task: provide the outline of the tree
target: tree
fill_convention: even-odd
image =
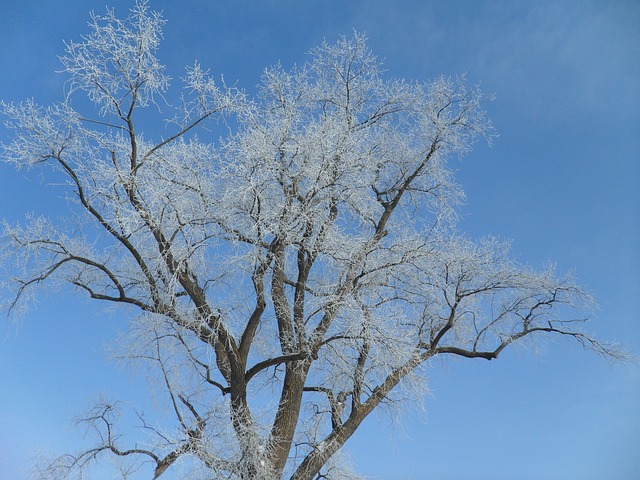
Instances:
[[[20,312],[42,285],[67,284],[96,300],[121,306],[123,315],[131,315],[129,358],[149,365],[163,389],[171,417],[162,429],[139,416],[147,436],[127,446],[117,434],[117,405],[107,402],[96,406],[84,420],[97,434],[97,444],[79,454],[62,456],[44,468],[43,476],[71,475],[109,454],[123,461],[123,470],[147,473],[144,462],[151,462],[153,479],[180,463],[193,474],[209,478],[346,478],[334,456],[372,411],[387,406],[402,406],[412,395],[420,395],[420,368],[438,355],[494,360],[508,345],[547,334],[562,334],[605,356],[620,353],[583,333],[581,312],[591,300],[569,277],[558,278],[551,267],[539,273],[511,259],[508,244],[490,238],[475,242],[456,231],[456,209],[463,196],[446,163],[451,157],[467,153],[478,137],[491,141],[493,130],[482,109],[480,89],[466,89],[463,79],[413,83],[383,79],[379,63],[360,34],[315,48],[310,62],[289,72],[278,66],[266,70],[256,98],[215,81],[197,64],[185,71],[183,96],[170,97],[170,80],[155,55],[161,39],[162,18],[141,1],[123,21],[112,12],[92,18],[92,33],[79,43],[70,42],[61,61],[70,78],[65,101],[46,108],[29,101],[2,105],[8,126],[16,131],[13,142],[4,146],[4,160],[17,166],[51,165],[64,177],[73,196],[68,223],[36,217],[20,225],[4,225],[3,257],[13,290],[6,304],[8,312]],[[154,140],[157,119],[167,119],[169,135]]]

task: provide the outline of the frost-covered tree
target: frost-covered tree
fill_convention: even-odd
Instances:
[[[122,306],[121,314],[131,316],[126,354],[132,361],[147,363],[166,396],[168,416],[160,426],[140,418],[145,436],[127,446],[119,436],[115,404],[99,404],[84,420],[95,430],[97,442],[80,453],[59,457],[41,471],[46,478],[75,477],[88,465],[110,455],[122,461],[122,471],[157,479],[170,469],[182,468],[192,478],[269,479],[348,478],[336,454],[371,412],[385,405],[400,406],[421,393],[420,368],[437,355],[494,360],[510,343],[554,333],[570,337],[600,354],[617,355],[615,350],[582,333],[580,311],[591,299],[568,278],[558,278],[551,269],[535,271],[512,260],[507,244],[493,239],[472,241],[455,231],[456,209],[463,196],[446,161],[467,152],[477,138],[492,139],[492,129],[481,108],[481,91],[466,88],[463,81],[441,78],[425,83],[383,79],[379,63],[360,34],[312,49],[309,63],[288,71],[279,66],[266,69],[255,98],[216,82],[198,64],[186,69],[181,96],[175,96],[156,52],[161,39],[162,17],[141,1],[123,21],[112,12],[92,16],[90,35],[68,44],[61,60],[69,77],[67,98],[47,108],[30,101],[2,104],[8,127],[14,130],[13,142],[3,145],[3,160],[16,166],[51,165],[65,178],[71,197],[68,221],[33,217],[19,225],[4,224],[2,260],[9,277],[5,286],[7,311],[19,312],[44,285],[70,284],[94,300]],[[158,117],[168,121],[164,131],[156,127]]]

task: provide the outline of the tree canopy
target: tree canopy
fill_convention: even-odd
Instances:
[[[157,478],[179,463],[203,478],[348,478],[335,455],[372,411],[385,406],[396,407],[423,395],[422,367],[437,355],[494,360],[510,344],[553,333],[569,337],[602,355],[619,356],[619,351],[590,337],[581,329],[591,298],[568,276],[557,276],[552,267],[535,270],[512,259],[508,243],[489,237],[476,242],[458,231],[456,211],[464,195],[447,162],[469,152],[476,139],[491,141],[494,132],[482,109],[481,89],[466,87],[464,78],[411,82],[388,79],[360,33],[313,48],[309,62],[288,70],[280,66],[267,68],[254,96],[215,80],[199,63],[187,68],[178,95],[157,56],[164,20],[141,1],[124,20],[114,14],[92,15],[91,33],[79,42],[68,42],[61,64],[69,79],[65,100],[44,108],[33,101],[2,104],[7,126],[14,131],[13,141],[4,145],[3,161],[20,166],[50,165],[64,177],[71,196],[67,220],[30,217],[24,223],[4,225],[3,264],[8,270],[6,310],[18,313],[47,285],[71,285],[92,299],[122,306],[122,314],[132,317],[125,352],[132,362],[146,363],[163,390],[169,408],[162,428],[143,422],[145,435],[129,446],[118,439],[115,404],[99,404],[85,419],[95,429],[97,443],[78,453],[63,455],[43,468],[43,477],[74,475],[95,460],[113,455],[141,475]],[[164,136],[155,125],[166,120]]]

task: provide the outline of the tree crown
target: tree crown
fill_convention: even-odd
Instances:
[[[67,98],[48,108],[31,101],[1,105],[15,139],[4,146],[3,160],[18,165],[52,164],[66,178],[78,217],[62,222],[35,217],[20,225],[4,224],[3,258],[12,270],[7,310],[17,310],[41,284],[70,284],[94,299],[135,308],[140,313],[131,320],[129,357],[152,365],[172,413],[162,430],[143,425],[156,434],[145,448],[123,448],[114,432],[113,404],[99,405],[87,419],[100,432],[98,445],[76,456],[65,456],[48,466],[44,473],[76,471],[100,455],[112,454],[145,470],[139,458],[151,461],[156,479],[177,461],[189,462],[198,471],[227,478],[346,478],[334,456],[372,410],[385,404],[402,403],[404,393],[417,391],[417,369],[440,354],[493,360],[511,343],[553,332],[568,336],[600,354],[617,356],[617,351],[580,331],[583,318],[566,315],[592,301],[570,277],[558,278],[552,268],[538,272],[511,259],[508,244],[489,237],[476,243],[456,230],[456,210],[463,196],[447,163],[453,157],[467,153],[478,138],[492,139],[494,132],[481,107],[483,96],[479,88],[467,89],[463,78],[416,82],[386,79],[360,33],[311,49],[311,61],[288,71],[279,66],[266,69],[255,97],[215,81],[198,63],[185,71],[182,97],[169,109],[170,81],[156,56],[164,20],[140,1],[122,21],[111,10],[104,16],[92,15],[92,32],[78,43],[68,42],[62,63],[70,78]],[[165,136],[144,132],[147,117],[162,115],[155,103],[171,111]],[[93,102],[93,116],[74,109],[73,99],[83,92]],[[222,134],[215,142],[205,125]]]

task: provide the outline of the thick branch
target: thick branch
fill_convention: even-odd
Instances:
[[[271,358],[260,362],[256,364],[252,367],[248,369],[245,375],[245,380],[247,384],[255,375],[256,375],[262,371],[269,368],[273,366],[284,364],[290,362],[294,362],[302,360],[309,357],[308,353],[303,352],[298,353],[290,354]]]

